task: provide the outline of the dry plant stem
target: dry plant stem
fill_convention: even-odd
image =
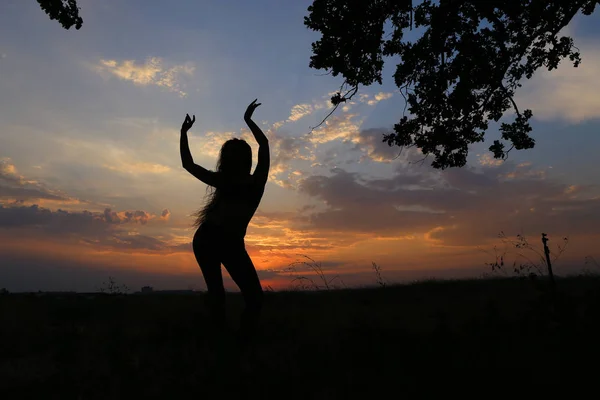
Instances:
[[[290,264],[287,270],[289,272],[294,276],[291,283],[299,282],[300,287],[304,290],[312,288],[316,290],[323,288],[327,290],[336,288],[331,284],[336,280],[340,280],[343,286],[343,282],[338,274],[330,279],[329,280],[323,270],[321,263],[316,261],[310,257],[305,255],[299,255],[307,260],[301,261],[297,261]],[[303,275],[299,276],[295,276],[298,272],[296,267],[298,266],[305,267],[317,275],[319,279],[323,282],[322,286],[319,285],[309,277]]]

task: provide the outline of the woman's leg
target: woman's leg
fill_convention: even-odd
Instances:
[[[208,307],[213,321],[219,328],[223,328],[225,324],[225,292],[218,249],[215,242],[216,237],[216,233],[206,226],[201,226],[194,236],[192,244],[194,253],[203,275],[207,287],[208,295]]]
[[[248,340],[254,332],[262,308],[263,300],[263,291],[254,265],[245,248],[243,240],[233,245],[229,246],[222,257],[223,264],[229,273],[231,277],[238,286],[244,298],[245,304],[245,308],[242,315],[240,331],[243,340]]]

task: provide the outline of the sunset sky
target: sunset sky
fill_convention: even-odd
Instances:
[[[196,163],[212,169],[221,143],[232,137],[245,137],[253,147],[255,161],[257,148],[242,119],[245,108],[256,97],[261,103],[254,118],[270,139],[272,172],[262,202],[247,232],[246,243],[264,285],[282,289],[290,286],[291,276],[284,269],[303,254],[321,262],[328,277],[339,275],[347,286],[375,284],[372,262],[377,262],[388,281],[477,276],[489,271],[490,251],[503,243],[496,237],[501,230],[511,237],[523,232],[538,249],[540,232],[548,233],[552,250],[568,235],[570,243],[555,269],[561,275],[586,267],[585,256],[600,258],[600,174],[598,166],[600,115],[600,11],[589,17],[578,15],[565,33],[573,36],[584,60],[578,69],[565,61],[555,72],[540,71],[516,93],[520,109],[532,108],[536,149],[511,153],[508,161],[499,164],[486,149],[500,136],[496,125],[489,130],[486,143],[472,146],[467,167],[442,172],[414,162],[420,154],[385,145],[380,139],[402,115],[404,103],[393,82],[394,63],[386,64],[383,86],[362,87],[353,101],[337,111],[324,127],[309,133],[330,111],[329,99],[342,80],[308,68],[312,43],[320,37],[302,24],[311,0],[203,1],[109,0],[103,1],[79,0],[84,24],[80,30],[66,30],[46,16],[35,1],[3,0],[0,5],[0,286],[12,291],[63,290],[93,291],[110,276],[136,290],[147,284],[159,289],[205,288],[202,276],[191,251],[192,213],[201,205],[207,187],[182,169],[179,154],[179,129],[187,112],[198,120],[190,132],[190,146]],[[225,286],[237,290],[228,278]]]

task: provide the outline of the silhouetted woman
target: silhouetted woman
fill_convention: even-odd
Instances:
[[[259,145],[257,166],[251,175],[252,153],[251,148],[245,140],[233,138],[225,142],[221,148],[216,171],[210,171],[194,163],[188,144],[187,132],[195,122],[195,114],[192,119],[187,114],[181,130],[180,151],[183,166],[189,173],[214,189],[203,209],[197,212],[195,224],[198,228],[193,239],[193,250],[204,277],[208,292],[208,303],[213,320],[222,329],[225,324],[225,292],[221,269],[222,263],[240,289],[246,305],[242,315],[239,337],[244,345],[253,332],[262,307],[263,292],[256,270],[245,248],[244,239],[248,225],[261,201],[268,175],[270,160],[269,146],[267,138],[261,130],[251,119],[254,111],[260,104],[254,100],[248,107],[244,115],[244,119]]]

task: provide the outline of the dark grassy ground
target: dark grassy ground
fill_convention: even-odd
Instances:
[[[487,394],[508,388],[518,395],[527,385],[540,391],[555,390],[558,384],[580,387],[582,382],[596,382],[600,363],[600,279],[593,277],[559,279],[557,300],[551,301],[544,281],[492,280],[429,282],[393,287],[322,292],[268,292],[260,334],[251,353],[235,357],[228,337],[216,342],[204,314],[203,295],[103,295],[91,300],[82,296],[58,297],[13,294],[0,296],[0,397],[4,399],[39,398],[75,399],[160,398],[214,398],[219,390],[223,399],[251,393],[253,398],[373,398],[377,394],[393,397],[423,398],[432,393],[472,390],[481,385]],[[242,305],[240,295],[228,294],[231,324],[235,326]]]

